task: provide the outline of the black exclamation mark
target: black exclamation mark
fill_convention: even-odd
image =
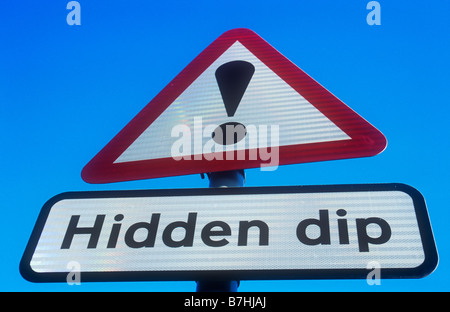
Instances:
[[[245,61],[233,61],[224,64],[217,68],[215,75],[222,97],[228,117],[233,117],[237,109],[255,70],[254,66],[250,63]],[[212,137],[216,143],[223,145],[235,144],[244,138],[246,134],[246,129],[244,125],[238,122],[229,122],[222,124],[212,133]]]

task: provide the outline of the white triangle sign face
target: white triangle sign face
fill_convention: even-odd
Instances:
[[[85,181],[92,183],[103,183],[188,174],[260,167],[264,170],[273,170],[279,165],[357,157],[372,156],[381,152],[386,147],[386,140],[381,133],[253,32],[247,29],[235,29],[225,33],[217,39],[196,58],[165,88],[102,150],[83,169],[82,176]]]

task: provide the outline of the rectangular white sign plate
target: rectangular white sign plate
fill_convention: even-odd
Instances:
[[[264,187],[120,191],[74,192],[60,194],[49,200],[41,211],[20,265],[22,277],[34,282],[65,282],[74,262],[79,269],[81,281],[197,280],[206,278],[246,280],[251,279],[306,279],[365,278],[374,262],[381,267],[381,278],[419,278],[430,274],[437,266],[438,256],[424,200],[418,190],[403,184],[365,184],[355,185]]]

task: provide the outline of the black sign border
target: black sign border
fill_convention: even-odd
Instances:
[[[33,271],[30,265],[31,260],[48,216],[53,205],[64,199],[147,197],[217,195],[262,194],[312,193],[345,192],[390,191],[400,191],[409,195],[413,201],[425,256],[424,262],[416,268],[381,268],[381,278],[399,278],[422,278],[432,273],[438,265],[438,255],[424,198],[420,192],[409,185],[398,183],[385,183],[383,184],[358,184],[336,185],[302,186],[253,187],[231,188],[204,188],[110,191],[96,191],[68,192],[57,195],[46,202],[40,213],[20,263],[19,269],[22,276],[27,280],[33,282],[66,282],[68,272],[61,272],[41,273]],[[178,281],[211,279],[218,280],[267,280],[324,279],[365,279],[370,270],[364,269],[292,269],[288,270],[239,270],[201,271],[155,271],[103,272],[81,272],[81,282],[141,281]]]

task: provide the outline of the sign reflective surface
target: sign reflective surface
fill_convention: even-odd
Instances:
[[[192,189],[63,193],[49,200],[43,208],[21,263],[21,273],[26,279],[37,282],[54,281],[66,281],[68,263],[75,262],[79,264],[82,281],[137,280],[194,280],[211,276],[215,278],[240,279],[366,278],[368,263],[379,263],[382,278],[423,277],[432,272],[437,264],[437,253],[423,197],[416,189],[403,184],[368,184],[360,185],[309,186],[209,189]]]

